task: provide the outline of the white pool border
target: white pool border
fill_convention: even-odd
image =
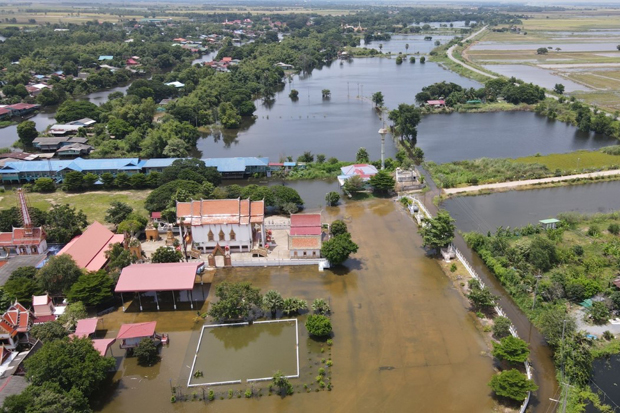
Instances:
[[[230,384],[238,384],[242,383],[242,380],[237,380],[217,382],[201,383],[190,384],[194,371],[195,365],[205,329],[210,328],[246,325],[250,325],[249,321],[240,323],[220,324],[203,325],[198,343],[196,349],[188,378],[187,387],[212,386]],[[297,365],[297,371],[295,375],[289,375],[284,377],[291,378],[298,378],[300,374],[299,347],[299,333],[298,320],[294,318],[295,319],[270,320],[253,322],[252,324],[262,324],[273,323],[288,322],[295,321],[295,327],[296,349]],[[272,380],[272,377],[264,377],[262,378],[256,378],[246,379],[246,382],[249,383]]]

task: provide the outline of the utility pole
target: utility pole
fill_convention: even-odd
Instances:
[[[384,149],[385,136],[387,132],[387,130],[384,123],[383,128],[381,128],[378,132],[381,137],[381,170],[385,170],[384,159],[384,154],[385,156]]]
[[[562,381],[561,385],[563,386],[562,391],[563,396],[562,401],[562,413],[566,413],[566,406],[568,395],[569,388],[568,384],[565,379],[565,370],[564,347],[564,340],[566,320],[565,318],[563,321],[562,338],[561,337],[562,352]]]

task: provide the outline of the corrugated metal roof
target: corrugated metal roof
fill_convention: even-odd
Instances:
[[[105,262],[96,265],[91,265],[103,250],[107,249],[115,234],[96,221],[89,226],[83,234],[73,240],[60,251],[57,255],[67,254],[72,257],[80,268],[85,268],[91,271],[96,271],[100,269]]]
[[[123,268],[117,284],[115,288],[115,292],[132,292],[165,291],[192,290],[193,288],[198,269],[205,264],[202,262],[181,262],[177,263],[158,263],[136,264]]]
[[[149,159],[144,161],[144,163],[143,167],[146,168],[159,168],[171,166],[173,162],[180,158],[157,158],[153,159]]]

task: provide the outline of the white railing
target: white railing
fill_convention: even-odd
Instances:
[[[482,288],[487,288],[481,278],[459,250],[456,247],[452,246],[457,258],[469,273],[471,277],[477,280]],[[420,212],[426,216],[428,218],[432,218],[432,216],[428,210],[418,198],[405,195],[404,197],[408,198],[418,206],[420,213],[413,213],[419,224],[422,218]],[[526,410],[531,396],[531,392],[529,392],[520,409],[520,413],[524,413]],[[531,380],[532,376],[531,367],[529,361],[524,362],[527,378]],[[499,305],[495,305],[494,309],[498,315],[508,318],[505,312]],[[511,323],[509,330],[514,337],[519,338],[516,328]]]

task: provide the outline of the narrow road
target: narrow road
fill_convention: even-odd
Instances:
[[[557,399],[559,393],[555,367],[553,363],[552,352],[542,335],[521,310],[506,291],[499,281],[490,271],[478,255],[469,248],[461,234],[457,231],[453,242],[474,268],[493,295],[499,296],[499,304],[512,322],[521,338],[529,343],[530,349],[530,360],[532,364],[534,380],[539,387],[530,400],[528,411],[536,413],[545,413],[553,410],[557,404],[550,399]],[[436,214],[439,208],[433,204],[433,198],[440,193],[429,173],[420,167],[420,172],[425,175],[425,181],[431,190],[419,197],[431,214]]]
[[[447,50],[447,57],[454,62],[466,68],[467,69],[492,79],[496,79],[498,77],[475,68],[453,57],[453,50],[459,44],[456,44],[452,46]],[[470,40],[478,35],[484,31],[488,26],[483,27],[483,28],[464,39],[463,42]]]
[[[557,182],[588,178],[602,177],[620,175],[620,169],[614,169],[616,170],[611,170],[596,172],[571,175],[558,177],[554,177],[504,182],[455,188],[448,188],[444,189],[444,194],[453,194],[469,192],[474,192],[489,189],[508,189],[523,186]]]

